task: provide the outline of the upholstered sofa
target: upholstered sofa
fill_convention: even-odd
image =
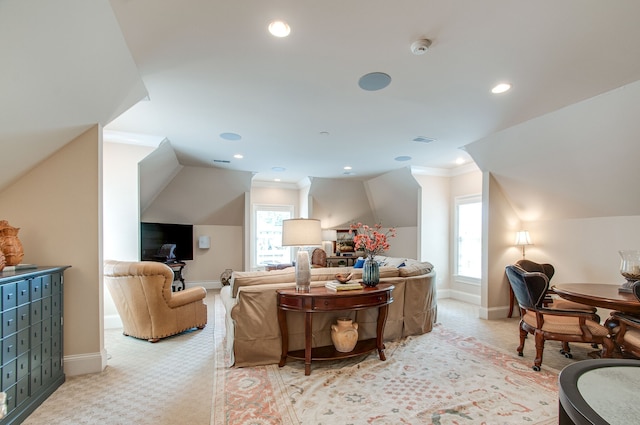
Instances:
[[[281,270],[246,272],[234,271],[228,285],[221,288],[221,298],[225,307],[227,364],[240,367],[278,363],[281,355],[281,337],[277,319],[277,300],[276,289],[295,288],[295,269],[291,267]],[[392,293],[394,300],[390,306],[383,337],[387,341],[410,335],[419,335],[430,331],[437,318],[435,271],[432,264],[409,259],[401,259],[379,256],[381,283],[392,283],[395,287]],[[359,339],[375,338],[377,309],[366,309],[357,311],[314,313],[312,346],[331,345],[331,326],[338,317],[349,317],[359,324]],[[328,281],[333,280],[336,273],[353,273],[353,280],[361,279],[362,270],[351,267],[311,268],[311,287],[322,286]],[[288,311],[287,316],[289,335],[289,350],[304,349],[304,324],[303,313]]]

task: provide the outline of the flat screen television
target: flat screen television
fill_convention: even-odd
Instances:
[[[147,222],[140,222],[141,254],[141,259],[145,261],[164,261],[158,255],[161,247],[166,244],[176,244],[174,251],[176,261],[193,260],[193,225],[187,224],[153,223]]]

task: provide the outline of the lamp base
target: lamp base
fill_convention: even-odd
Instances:
[[[310,292],[310,283],[311,277],[309,255],[308,251],[299,249],[297,254],[296,267],[295,265],[296,288],[296,292]]]

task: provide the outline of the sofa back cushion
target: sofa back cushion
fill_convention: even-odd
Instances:
[[[433,270],[433,266],[431,263],[424,261],[420,261],[409,259],[407,259],[404,266],[398,268],[401,277],[418,276],[429,273]]]
[[[232,289],[232,296],[235,298],[238,292],[238,288],[244,286],[251,286],[264,284],[288,282],[295,282],[295,267],[289,267],[281,270],[261,271],[234,271],[230,282]]]

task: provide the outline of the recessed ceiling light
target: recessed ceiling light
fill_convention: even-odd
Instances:
[[[290,33],[290,29],[289,25],[285,22],[280,20],[274,20],[269,24],[268,29],[271,34],[276,37],[282,38],[288,36]]]
[[[375,91],[380,90],[388,86],[391,82],[391,78],[388,74],[380,72],[373,72],[363,76],[359,79],[358,84],[363,90],[370,91]]]
[[[331,134],[327,131],[321,131],[320,130],[319,135],[324,136],[328,136]]]
[[[342,168],[345,170],[350,170],[353,168],[350,166],[346,166]]]
[[[275,182],[279,182],[282,180],[278,178],[275,178],[274,180]]]
[[[287,169],[283,167],[272,167],[272,171],[277,172],[283,172]]]
[[[236,154],[235,153],[234,158],[238,159],[242,159],[243,157],[243,155],[241,154]]]
[[[393,158],[397,161],[408,161],[412,159],[412,157],[410,156],[397,156],[399,157]]]
[[[242,138],[239,134],[228,132],[224,132],[226,133],[221,133],[219,136],[220,138],[231,141],[236,141],[241,139]]]
[[[511,84],[507,83],[500,83],[493,87],[491,91],[492,93],[497,94],[503,93],[511,89]]]
[[[466,162],[466,160],[460,157],[456,159],[455,162],[457,165],[461,165],[465,163]]]

